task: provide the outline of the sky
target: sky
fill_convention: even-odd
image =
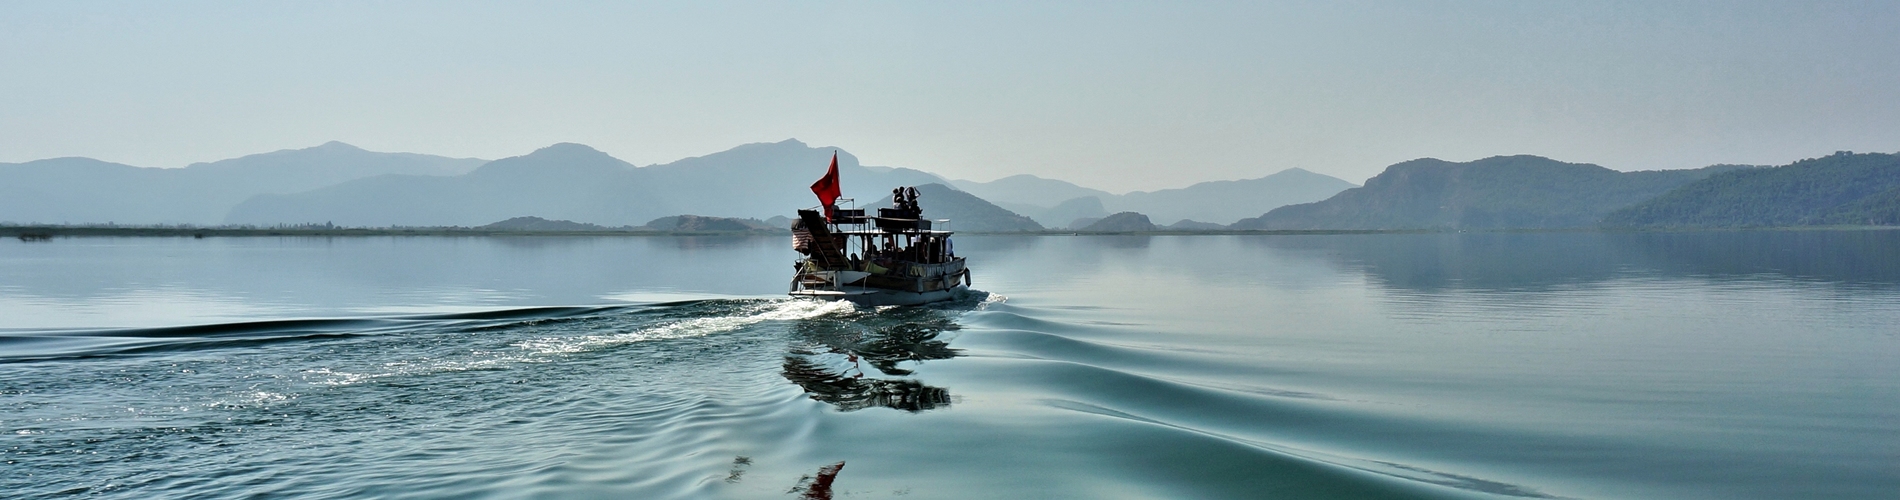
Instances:
[[[487,158],[513,157],[556,142],[584,143],[638,165],[670,162],[750,143],[794,139],[853,152],[867,164],[918,168],[954,178],[985,180],[1026,173],[1116,192],[1181,187],[1200,181],[1252,178],[1295,167],[1360,182],[1396,162],[1426,157],[1462,162],[1497,155],[1530,154],[1624,170],[1694,168],[1718,163],[1781,164],[1840,151],[1900,152],[1900,2],[1456,1],[1411,0],[1298,2],[476,2],[162,2],[0,1],[0,163],[79,155],[140,166],[171,167],[339,140],[372,150]]]

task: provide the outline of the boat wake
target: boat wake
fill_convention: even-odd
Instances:
[[[507,490],[554,497],[780,498],[785,495],[932,498],[1035,496],[1250,498],[1269,490],[1297,497],[1549,497],[1537,489],[1425,461],[1404,453],[1382,454],[1376,438],[1341,441],[1329,436],[1431,424],[1341,407],[1329,396],[1292,391],[1248,391],[1201,382],[1211,357],[1100,340],[1103,331],[1132,327],[1058,321],[1044,311],[1011,305],[1002,296],[974,291],[955,301],[924,307],[877,307],[800,299],[714,299],[624,306],[527,308],[420,316],[285,320],[143,329],[0,331],[0,445],[15,473],[0,479],[0,489],[31,497],[79,494],[112,497],[272,495],[462,497]]]
[[[462,313],[383,317],[296,319],[152,328],[0,330],[0,363],[8,363],[169,353],[264,346],[277,343],[322,341],[374,336],[446,331],[477,332],[526,326],[546,326],[572,321],[591,321],[624,316],[657,317],[669,319],[640,325],[629,331],[573,337],[551,337],[521,341],[517,346],[532,352],[551,353],[577,352],[600,346],[713,334],[737,329],[763,321],[801,319],[853,309],[850,304],[787,300],[697,300],[637,306],[541,307],[504,309]],[[670,311],[685,311],[683,317],[674,318]],[[706,316],[704,308],[718,313]]]

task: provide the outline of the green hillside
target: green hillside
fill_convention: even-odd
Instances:
[[[1900,225],[1900,155],[1875,153],[1861,154],[1842,152],[1825,157],[1803,160],[1785,166],[1727,172],[1687,184],[1655,198],[1611,213],[1605,218],[1604,225],[1615,227],[1762,227],[1816,225]]]

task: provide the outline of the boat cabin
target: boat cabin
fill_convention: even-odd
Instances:
[[[897,304],[928,298],[917,303],[947,299],[948,292],[969,285],[970,278],[963,259],[955,255],[951,231],[935,229],[936,223],[949,221],[923,218],[914,187],[894,189],[893,206],[879,209],[874,217],[861,208],[819,207],[799,210],[793,228],[793,248],[804,256],[797,262],[797,273],[792,284],[792,294],[813,296],[892,293],[927,294],[931,297],[895,297]],[[852,199],[838,199],[848,205]]]

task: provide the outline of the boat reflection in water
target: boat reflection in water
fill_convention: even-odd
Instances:
[[[878,407],[918,412],[950,406],[954,398],[946,388],[930,386],[909,377],[913,372],[903,367],[908,362],[948,359],[959,355],[942,336],[944,332],[959,329],[949,312],[933,308],[899,307],[875,311],[867,310],[845,315],[801,321],[792,325],[797,340],[785,358],[782,375],[804,389],[812,399],[833,405],[843,412]]]

